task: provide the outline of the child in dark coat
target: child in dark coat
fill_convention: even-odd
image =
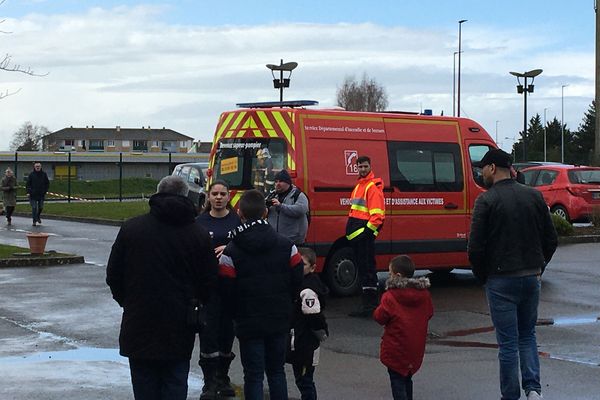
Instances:
[[[388,368],[394,400],[413,400],[412,394],[413,390],[412,377],[420,368],[424,356],[426,339],[429,319],[433,316],[433,308],[430,294],[427,288],[431,287],[427,277],[413,278],[415,266],[409,256],[401,255],[391,260],[389,267],[390,276],[386,283],[387,291],[383,294],[380,304],[374,312],[374,319],[380,324],[385,326],[380,349],[380,360]]]
[[[317,394],[314,382],[314,376],[315,366],[319,363],[320,343],[328,337],[328,328],[323,311],[325,304],[325,297],[328,293],[328,289],[321,281],[315,272],[316,264],[316,254],[311,248],[298,248],[304,264],[304,276],[302,289],[295,306],[290,333],[288,348],[287,362],[292,364],[296,384],[301,394],[301,400],[317,400]]]

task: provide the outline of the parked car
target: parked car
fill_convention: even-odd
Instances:
[[[524,162],[517,162],[513,163],[513,167],[518,171],[521,171],[526,168],[535,166],[556,165],[560,165],[562,164],[557,162],[537,161],[526,161]]]
[[[579,166],[560,164],[553,165],[545,165],[526,168],[522,170],[526,184],[537,189],[542,193],[547,204],[552,212],[571,222],[589,220],[593,206],[600,206],[600,168],[596,167]]]
[[[205,190],[206,181],[204,171],[208,167],[208,163],[187,163],[185,164],[180,164],[176,165],[172,173],[174,175],[182,177],[188,184],[190,190],[188,196],[199,210],[203,207],[206,199]]]

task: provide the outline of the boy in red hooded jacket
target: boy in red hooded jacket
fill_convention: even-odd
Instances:
[[[409,256],[401,255],[392,259],[389,265],[390,276],[386,283],[386,291],[381,298],[381,302],[374,312],[373,317],[380,324],[385,326],[380,349],[380,360],[388,368],[393,396],[393,400],[412,400],[412,377],[420,368],[424,355],[429,320],[433,314],[433,307],[430,294],[427,288],[431,287],[427,277],[413,278],[415,266]]]

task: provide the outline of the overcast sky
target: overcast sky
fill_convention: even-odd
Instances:
[[[528,116],[547,113],[547,119],[561,118],[561,88],[564,84],[564,121],[570,129],[576,130],[594,97],[594,53],[595,17],[592,0],[505,0],[497,2],[462,0],[298,1],[104,0],[8,0],[0,6],[0,43],[0,57],[10,53],[14,62],[47,76],[37,77],[0,71],[0,92],[19,92],[0,101],[0,150],[7,150],[13,133],[26,121],[45,126],[52,131],[70,126],[123,127],[167,127],[203,141],[211,141],[217,119],[221,111],[234,109],[237,102],[278,100],[278,91],[273,89],[271,74],[264,64],[295,61],[299,64],[284,95],[285,99],[312,99],[324,106],[334,106],[336,91],[346,76],[361,77],[364,72],[387,89],[390,110],[418,111],[431,108],[434,114],[452,115],[453,59],[458,47],[458,19],[468,19],[462,26],[461,115],[479,121],[494,138],[498,126],[498,140],[507,150],[523,125],[523,95],[516,94],[516,80],[508,71],[545,70],[535,81],[535,92],[528,97]]]

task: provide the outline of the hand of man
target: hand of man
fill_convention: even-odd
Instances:
[[[273,198],[272,201],[273,206],[280,206],[281,204],[281,203],[277,198]]]

